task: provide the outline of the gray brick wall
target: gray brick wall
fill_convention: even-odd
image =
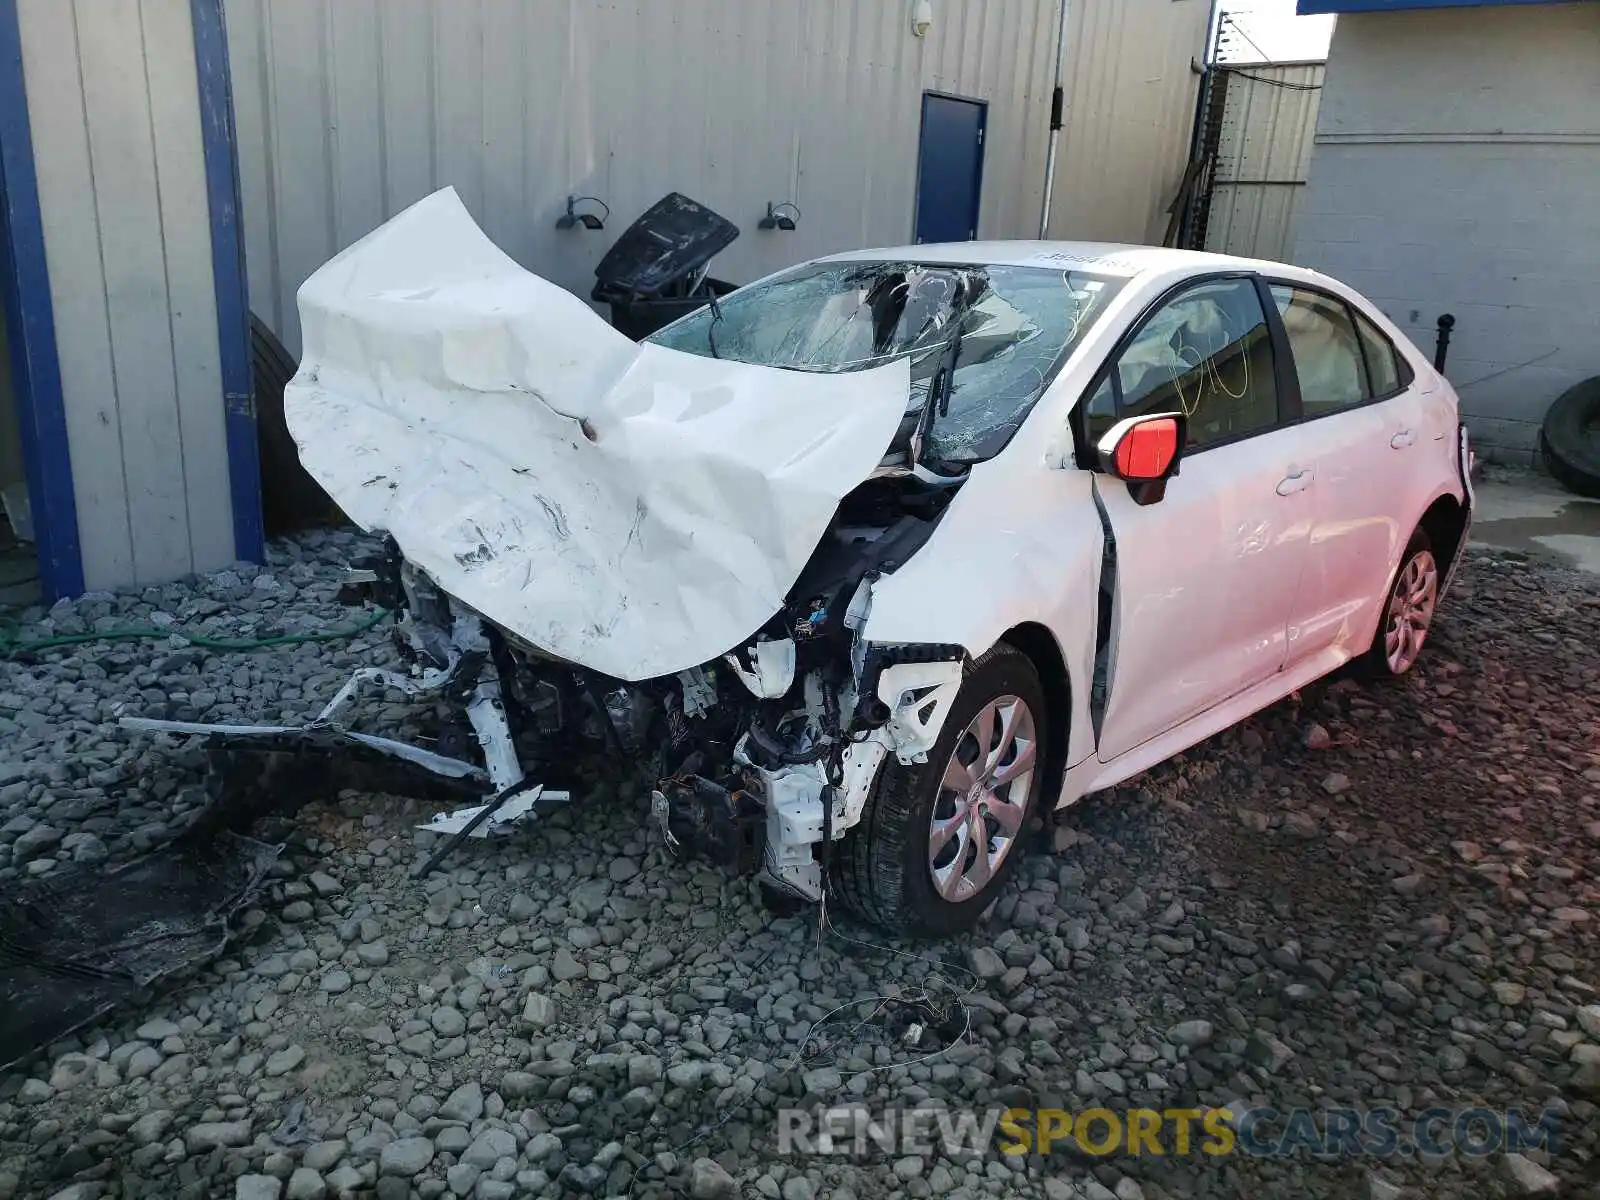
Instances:
[[[1548,404],[1567,386],[1600,373],[1600,74],[1593,55],[1600,42],[1600,5],[1553,5],[1501,10],[1447,10],[1341,18],[1328,65],[1325,100],[1296,242],[1296,259],[1344,280],[1365,293],[1431,354],[1437,316],[1447,311],[1458,318],[1446,372],[1458,390],[1475,439],[1486,458],[1527,464],[1536,457],[1538,428]]]

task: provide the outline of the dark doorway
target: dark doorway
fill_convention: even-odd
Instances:
[[[978,229],[987,107],[986,103],[929,92],[923,98],[914,235],[917,243],[953,242],[976,239]]]

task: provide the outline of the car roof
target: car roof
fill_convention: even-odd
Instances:
[[[858,250],[826,256],[818,261],[863,261],[890,260],[912,262],[1074,268],[1091,272],[1128,277],[1155,272],[1198,272],[1247,269],[1284,268],[1285,264],[1212,253],[1143,245],[1073,241],[996,240],[930,244]]]

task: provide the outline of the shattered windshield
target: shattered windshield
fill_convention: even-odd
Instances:
[[[1046,267],[850,261],[806,265],[723,297],[716,307],[701,308],[646,339],[679,351],[793,370],[828,373],[863,370],[906,357],[910,363],[912,384],[907,413],[920,413],[938,376],[954,355],[954,367],[936,399],[926,446],[926,458],[953,463],[981,461],[1002,449],[1064,361],[1125,281],[1117,277]]]

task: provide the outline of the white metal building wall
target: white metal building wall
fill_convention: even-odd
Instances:
[[[1053,199],[1050,236],[1061,239],[1160,243],[1168,223],[1167,211],[1183,176],[1190,145],[1210,14],[1208,0],[1070,0],[1065,125]],[[1037,0],[1042,9],[1056,8],[1049,0]],[[1033,236],[1031,227],[1009,236]]]
[[[616,0],[226,0],[252,306],[298,352],[295,290],[327,258],[421,196],[452,183],[491,238],[524,265],[586,296],[598,258],[627,223],[668,190],[681,190],[734,220],[744,233],[714,264],[716,274],[739,283],[820,253],[911,239],[922,92],[933,90],[989,101],[979,236],[1025,237],[1037,234],[1052,84],[1056,5],[1045,0],[936,0],[934,25],[925,40],[911,36],[909,0]],[[1165,223],[1159,216],[1182,172],[1195,97],[1188,61],[1204,47],[1207,0],[1073,0],[1072,77],[1052,233],[1143,241]],[[603,233],[555,230],[568,194],[600,196],[613,210]],[[793,233],[756,230],[768,202],[794,201],[804,213]]]
[[[1282,261],[1292,258],[1295,246],[1295,229],[1313,148],[1324,66],[1320,63],[1256,64],[1228,70],[1218,150],[1206,231],[1205,250]]]
[[[1600,372],[1594,315],[1600,304],[1600,4],[1583,3],[1342,15],[1335,31],[1297,247],[1298,259],[1346,280],[1373,298],[1425,348],[1433,345],[1436,318],[1447,311],[1458,319],[1447,365],[1480,450],[1500,460],[1531,462],[1544,410],[1565,387]]]
[[[189,0],[19,0],[19,26],[59,357],[85,584],[93,588],[164,580],[233,561],[234,539],[219,361],[216,302]]]

